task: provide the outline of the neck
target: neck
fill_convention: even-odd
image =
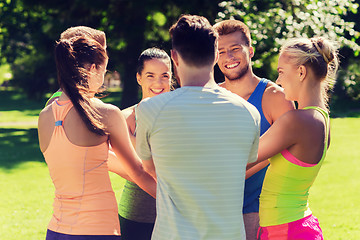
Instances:
[[[310,106],[314,106],[319,107],[325,109],[327,108],[326,105],[325,101],[322,95],[322,88],[321,84],[319,80],[316,80],[310,81],[309,80],[305,82],[303,87],[301,87],[299,94],[299,99],[297,100],[298,104],[298,108],[301,109]]]
[[[319,107],[325,109],[327,109],[326,105],[321,95],[319,96],[309,96],[305,99],[299,99],[298,104],[298,108],[301,109],[302,109],[306,107],[312,106]]]
[[[58,100],[61,101],[65,101],[70,100],[70,98],[65,92],[64,90],[63,92],[60,96]],[[91,92],[85,93],[85,91],[80,91],[81,95],[87,94],[87,97],[90,99],[95,97],[95,92]]]
[[[79,92],[83,95],[86,95],[88,99],[89,98],[90,99],[95,97],[95,94],[98,92],[94,91],[90,91],[86,92],[85,91],[81,92],[81,91]]]
[[[180,78],[181,87],[188,86],[212,87],[217,86],[217,85],[214,79],[213,67],[211,66],[206,66],[201,68],[195,67],[183,66],[182,68],[178,69],[179,78]]]
[[[231,80],[225,77],[225,82],[220,85],[221,86],[247,100],[251,95],[260,81],[260,78],[253,74],[249,68],[249,72],[240,78],[239,79]]]

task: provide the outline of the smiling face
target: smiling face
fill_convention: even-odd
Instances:
[[[144,67],[141,74],[137,73],[137,80],[142,89],[143,99],[148,97],[152,97],[161,94],[161,93],[170,91],[171,74],[170,63],[168,59],[163,59],[153,58],[155,59],[146,60],[144,63]]]
[[[286,99],[292,101],[297,101],[301,83],[300,78],[301,73],[299,67],[292,63],[291,59],[284,53],[280,55],[278,62],[278,66],[277,70],[278,72],[278,77],[276,81],[277,84],[281,86],[284,90],[285,96]]]
[[[237,31],[232,33],[220,36],[219,39],[218,46],[219,52],[219,56],[218,65],[221,71],[224,75],[226,79],[231,80],[235,80],[239,79],[249,72],[250,66],[250,61],[253,56],[253,48],[246,45],[244,38],[243,33]]]

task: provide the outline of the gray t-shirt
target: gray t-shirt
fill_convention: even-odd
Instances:
[[[137,116],[137,135],[136,148],[140,158],[144,161],[153,159],[157,175],[157,198],[156,202],[157,216],[152,239],[187,239],[226,240],[245,239],[245,233],[242,212],[246,163],[257,161],[257,155],[259,136],[260,116],[255,107],[240,97],[220,87],[209,88],[201,87],[182,87],[172,92],[166,93],[141,102],[138,107]]]

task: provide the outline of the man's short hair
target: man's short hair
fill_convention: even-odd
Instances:
[[[247,25],[242,22],[238,20],[234,20],[230,19],[232,20],[225,20],[217,23],[213,26],[215,30],[219,35],[220,36],[229,34],[233,33],[237,31],[241,32],[243,35],[243,39],[248,47],[251,46],[251,36],[250,31]]]
[[[217,49],[217,45],[218,35],[214,30],[210,23],[205,17],[193,15],[182,15],[175,24],[171,27],[169,31],[172,38],[172,45],[173,49],[177,51],[180,55],[183,60],[187,62],[185,63],[190,66],[195,66],[199,67],[211,64],[215,61],[215,53]]]

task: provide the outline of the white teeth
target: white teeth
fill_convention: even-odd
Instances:
[[[226,64],[226,68],[233,68],[239,65],[239,63],[235,63],[227,65]]]
[[[164,89],[151,89],[151,91],[157,94],[161,93],[163,90]]]

